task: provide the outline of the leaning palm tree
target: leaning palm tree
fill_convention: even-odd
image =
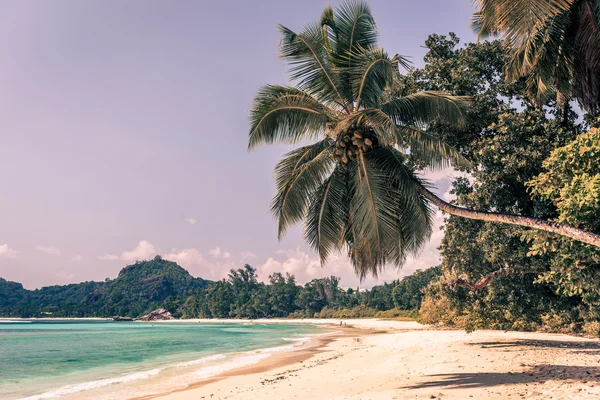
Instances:
[[[577,98],[582,107],[588,111],[597,111],[600,104],[600,0],[473,0],[480,8],[474,13],[472,26],[475,32],[482,38],[498,35],[506,39],[513,54],[507,68],[508,77],[515,79],[526,77],[530,97],[544,103],[555,95],[559,104],[564,104],[572,98]]]
[[[474,211],[449,204],[432,193],[431,187],[415,170],[413,165],[435,168],[468,164],[459,152],[425,130],[435,122],[461,123],[469,99],[428,91],[402,96],[399,67],[409,67],[406,59],[397,55],[391,56],[377,46],[376,26],[368,6],[363,3],[352,2],[324,12],[320,23],[309,25],[298,34],[281,25],[281,57],[291,65],[291,77],[298,86],[265,86],[257,94],[251,111],[250,150],[261,144],[279,143],[306,144],[284,156],[276,168],[277,193],[272,204],[272,211],[279,223],[279,237],[284,234],[289,226],[304,221],[304,237],[318,253],[323,263],[333,251],[346,251],[359,276],[376,275],[387,264],[401,266],[408,255],[417,253],[430,237],[432,225],[432,204],[451,214],[481,220],[505,222],[564,234],[600,246],[600,237],[571,227],[532,218]]]

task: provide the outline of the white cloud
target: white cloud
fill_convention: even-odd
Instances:
[[[256,268],[260,281],[267,281],[269,275],[277,272],[294,274],[299,284],[304,284],[313,279],[331,276],[341,277],[340,285],[347,286],[371,287],[395,280],[411,274],[418,269],[426,269],[439,263],[439,253],[437,249],[443,235],[439,228],[443,220],[443,214],[439,213],[435,216],[434,229],[431,241],[416,258],[407,260],[405,266],[399,270],[392,266],[387,267],[380,273],[378,278],[367,277],[362,281],[355,275],[353,267],[345,255],[341,254],[332,254],[325,265],[321,266],[319,257],[315,254],[306,252],[299,249],[293,250],[279,250],[274,257],[268,258],[266,262]]]
[[[72,259],[73,262],[81,262],[83,258],[82,257],[81,255],[75,255]]]
[[[255,254],[251,252],[242,252],[241,255],[240,254],[242,260],[253,259],[257,258]]]
[[[63,271],[60,271],[55,274],[56,277],[69,281],[73,281],[76,276],[75,274],[71,273],[67,273]]]
[[[209,253],[210,256],[217,259],[222,259],[226,260],[231,259],[231,253],[224,251],[222,251],[220,247],[217,247],[210,250]]]
[[[221,249],[218,247],[215,248],[210,250],[209,253],[212,257],[217,258],[221,255]]]
[[[8,258],[12,259],[16,258],[19,253],[20,252],[16,250],[9,247],[8,244],[2,244],[4,245],[0,245],[0,257]]]
[[[112,254],[106,254],[98,258],[104,260],[114,261],[119,260],[130,262],[136,261],[147,260],[152,258],[157,255],[157,250],[155,246],[145,240],[141,240],[136,247],[130,250],[123,251],[120,256]]]
[[[157,254],[156,248],[150,243],[142,239],[135,248],[131,250],[123,252],[120,258],[125,261],[131,261],[144,260],[152,258]]]
[[[164,259],[175,262],[184,268],[189,269],[200,266],[205,262],[201,254],[198,250],[194,248],[188,249],[181,249],[183,250],[172,249],[171,252],[163,255]]]
[[[54,247],[48,247],[37,245],[36,248],[36,250],[49,255],[56,256],[60,255],[61,253],[62,252],[58,249]]]
[[[220,248],[212,249],[210,253],[212,261],[204,259],[200,251],[195,248],[189,248],[187,249],[173,249],[168,253],[163,255],[164,259],[175,262],[189,271],[192,275],[211,280],[219,280],[226,277],[231,269],[241,268],[241,264],[231,258],[231,254],[227,252],[222,252]]]
[[[186,217],[186,222],[190,225],[194,225],[198,223],[196,222],[198,222],[196,218],[192,217]]]

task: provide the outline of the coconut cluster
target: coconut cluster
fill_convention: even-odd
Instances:
[[[334,157],[345,164],[349,163],[361,153],[368,152],[377,146],[378,141],[372,130],[360,130],[351,130],[343,133],[335,143],[335,148]]]

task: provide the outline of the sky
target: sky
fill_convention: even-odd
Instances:
[[[220,279],[246,262],[254,266],[263,281],[273,272],[293,272],[301,284],[318,277],[333,275],[341,277],[341,285],[366,287],[387,282],[438,263],[438,247],[443,233],[436,228],[430,243],[417,258],[409,260],[401,271],[390,266],[378,279],[368,278],[361,284],[344,256],[335,256],[322,268],[315,253],[302,241],[301,228],[291,230],[281,242],[277,240],[277,226],[268,208],[275,191],[273,167],[290,146],[270,146],[247,152],[248,118],[252,97],[262,84],[288,84],[285,64],[278,57],[278,22],[294,30],[318,19],[324,7],[340,3],[318,0],[289,1],[93,0],[5,0],[0,3],[0,259],[0,277],[23,283],[26,288],[114,278],[125,265],[160,254],[205,279]],[[428,34],[455,32],[466,42],[475,39],[468,26],[473,9],[470,0],[371,0],[370,4],[380,31],[380,43],[389,53],[410,56],[416,66],[423,65],[424,42]],[[446,196],[452,171],[442,171],[428,176],[438,184],[439,193]],[[439,227],[444,217],[438,213],[435,221]]]

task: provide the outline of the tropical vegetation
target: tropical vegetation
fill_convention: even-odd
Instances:
[[[600,2],[596,0],[531,0],[525,1],[503,0],[475,0],[479,7],[474,16],[472,26],[481,39],[499,34],[505,40],[512,55],[506,65],[507,76],[512,80],[525,79],[528,97],[542,104],[554,96],[561,106],[566,106],[569,100],[576,99],[587,112],[598,113],[600,102]]]
[[[313,142],[286,154],[276,167],[277,193],[272,204],[272,212],[278,221],[280,238],[290,225],[303,221],[305,238],[325,263],[332,252],[345,251],[359,276],[376,275],[386,265],[402,266],[408,255],[417,253],[430,237],[432,226],[432,204],[450,214],[477,220],[500,222],[557,233],[599,247],[600,235],[557,221],[549,221],[513,210],[477,209],[451,204],[438,197],[420,172],[426,169],[437,169],[451,166],[477,172],[480,166],[463,150],[449,145],[439,134],[446,129],[469,126],[468,98],[457,90],[450,92],[421,84],[408,85],[407,77],[400,74],[400,67],[409,68],[407,60],[398,55],[391,56],[378,46],[376,26],[368,5],[358,2],[348,2],[334,10],[330,7],[325,10],[319,22],[308,26],[298,33],[281,25],[281,57],[290,64],[291,81],[297,82],[296,87],[267,85],[258,92],[251,111],[250,149],[262,144]],[[486,125],[466,135],[479,135]]]
[[[124,268],[114,280],[46,287],[35,290],[25,290],[21,284],[0,279],[0,317],[106,317],[121,316],[138,317],[160,307],[167,309],[176,317],[189,318],[265,318],[280,317],[312,318],[409,317],[416,318],[425,287],[440,274],[437,268],[417,272],[409,277],[379,286],[365,292],[339,288],[339,277],[330,277],[315,279],[304,285],[297,285],[294,275],[274,273],[267,283],[259,282],[254,268],[248,265],[238,269],[232,269],[226,279],[212,282],[192,277],[189,272],[172,262],[157,257],[149,261],[141,261]]]
[[[135,263],[122,269],[116,279],[108,279],[102,282],[86,282],[75,284],[50,286],[34,290],[25,290],[21,284],[0,279],[0,316],[7,317],[86,317],[141,316],[160,307],[164,307],[173,310],[177,309],[187,297],[208,285],[208,281],[192,277],[189,272],[174,263],[157,257],[152,260]]]

